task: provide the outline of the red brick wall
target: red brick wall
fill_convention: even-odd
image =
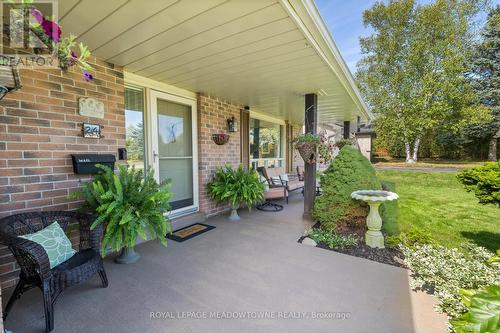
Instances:
[[[231,104],[215,97],[199,94],[198,97],[198,134],[199,166],[199,189],[200,211],[208,216],[216,215],[229,209],[228,205],[219,204],[210,199],[207,194],[206,187],[207,183],[211,180],[217,167],[227,164],[237,167],[241,163],[240,148],[240,133],[230,133],[230,139],[227,144],[220,146],[216,145],[212,140],[212,134],[221,133],[221,132],[228,133],[227,128],[227,119],[234,116],[240,125],[240,112],[242,106]]]
[[[116,154],[118,148],[125,146],[124,83],[122,69],[93,58],[92,64],[96,70],[94,82],[86,83],[80,71],[72,71],[65,73],[60,70],[36,68],[20,70],[23,89],[9,94],[0,102],[0,217],[26,211],[76,209],[81,203],[68,199],[68,194],[80,185],[81,180],[87,180],[89,176],[77,176],[73,172],[70,154],[90,152]],[[101,100],[105,105],[105,119],[83,117],[78,114],[78,98],[86,96]],[[11,286],[18,274],[12,258],[6,248],[0,248],[0,275],[3,287]],[[104,126],[102,139],[88,139],[82,137],[81,122],[97,123]]]

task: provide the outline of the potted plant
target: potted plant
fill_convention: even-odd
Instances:
[[[244,203],[250,210],[253,205],[260,203],[264,200],[264,184],[261,183],[258,173],[254,170],[245,170],[241,165],[236,169],[228,165],[217,169],[213,179],[207,186],[208,193],[213,199],[224,203],[228,203],[231,207],[231,213],[229,219],[235,221],[240,219],[237,210]]]
[[[292,142],[294,148],[298,150],[298,151],[305,163],[313,164],[318,163],[327,163],[333,159],[332,151],[334,146],[327,138],[325,134],[316,134],[306,133],[295,138]]]
[[[102,255],[105,256],[108,248],[121,253],[114,261],[118,263],[133,263],[141,257],[134,249],[136,241],[139,236],[145,240],[152,239],[157,239],[166,246],[166,234],[172,230],[166,213],[170,211],[169,201],[173,194],[169,192],[170,181],[160,185],[156,182],[152,170],[148,169],[146,173],[142,170],[120,165],[118,176],[111,168],[99,165],[103,172],[96,175],[92,182],[87,183],[76,195],[86,199],[86,208],[95,212],[96,219],[91,226],[91,230],[101,223],[105,228],[102,246]]]

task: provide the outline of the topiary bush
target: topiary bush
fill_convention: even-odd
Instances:
[[[371,163],[355,147],[347,145],[342,148],[338,155],[321,177],[321,181],[322,195],[316,198],[313,214],[314,218],[320,223],[322,228],[330,231],[344,233],[347,231],[362,232],[365,228],[365,219],[368,213],[368,206],[360,201],[352,199],[350,195],[353,191],[366,189],[377,190],[381,190],[381,184]]]

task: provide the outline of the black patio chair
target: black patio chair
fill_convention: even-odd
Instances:
[[[6,306],[4,316],[4,322],[16,300],[26,291],[35,287],[40,288],[43,294],[46,332],[52,331],[54,327],[54,316],[53,312],[54,304],[60,294],[67,288],[81,283],[99,273],[103,288],[108,287],[108,282],[100,253],[102,233],[102,227],[98,227],[93,230],[89,230],[93,219],[90,215],[76,212],[52,211],[50,212],[33,212],[14,215],[0,219],[0,244],[8,246],[20,267],[19,280]],[[63,230],[67,231],[70,226],[78,226],[79,232],[79,248],[77,253],[68,260],[51,269],[46,251],[38,243],[19,237],[19,236],[36,232],[48,226],[57,221]]]

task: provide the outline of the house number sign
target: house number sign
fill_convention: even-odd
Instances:
[[[101,130],[102,126],[98,124],[83,123],[82,125],[83,137],[88,138],[93,138],[98,139],[102,138],[101,134]]]

